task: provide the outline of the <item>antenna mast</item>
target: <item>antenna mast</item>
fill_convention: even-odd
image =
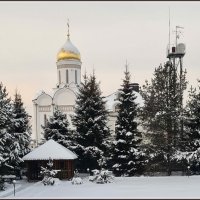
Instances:
[[[170,48],[170,6],[169,8],[169,50]]]

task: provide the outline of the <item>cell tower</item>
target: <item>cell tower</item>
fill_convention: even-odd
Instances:
[[[175,33],[175,43],[173,44],[171,44],[170,39],[170,9],[169,11],[169,42],[167,48],[167,57],[172,64],[175,69],[177,69],[178,72],[179,70],[180,76],[179,75],[180,81],[180,91],[182,91],[182,81],[181,81],[183,73],[183,58],[185,55],[186,45],[183,43],[179,43],[178,40],[179,40],[182,33],[182,29],[184,29],[184,28],[180,26],[176,26]],[[182,116],[183,102],[183,94],[181,94],[180,105],[181,110],[181,114]],[[181,119],[181,134],[183,134],[183,122]]]
[[[182,33],[182,30],[180,29],[184,29],[184,28],[180,26],[176,26],[175,35],[175,44],[171,44],[170,31],[171,33],[170,26],[170,8],[169,10],[169,42],[167,48],[167,59],[168,57],[170,62],[171,61],[174,67],[179,68],[180,68],[180,77],[182,76],[183,68],[183,58],[185,54],[186,47],[184,43],[178,43],[178,38],[179,40]]]
[[[169,59],[172,63],[174,67],[179,68],[180,68],[180,76],[182,75],[183,65],[183,58],[185,54],[185,51],[186,47],[184,43],[178,43],[178,39],[180,38],[180,34],[182,33],[180,29],[184,29],[182,28],[184,27],[176,26],[175,35],[176,33],[175,38],[175,44],[171,44],[170,42],[170,38],[169,39],[169,43],[167,47],[167,58],[169,58]],[[168,36],[170,37],[170,35]]]

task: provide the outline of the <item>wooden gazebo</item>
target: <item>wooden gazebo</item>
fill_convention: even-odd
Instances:
[[[49,160],[50,159],[54,160],[53,161],[53,169],[60,170],[57,174],[56,177],[60,179],[71,179],[74,175],[74,160],[77,159],[77,155],[68,149],[51,139],[52,140],[49,140],[45,143],[36,148],[31,152],[23,157],[24,162],[25,161],[27,168],[27,175],[28,181],[35,180],[41,180],[42,178],[40,173],[41,169],[41,166],[46,167]]]

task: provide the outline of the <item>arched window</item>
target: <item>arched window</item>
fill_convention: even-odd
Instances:
[[[59,84],[61,84],[61,73],[59,69]]]
[[[68,70],[66,70],[66,82],[68,85],[69,81],[68,74]]]
[[[75,70],[75,84],[77,84],[77,70]]]
[[[45,128],[47,124],[47,117],[45,113],[44,115],[44,124]]]

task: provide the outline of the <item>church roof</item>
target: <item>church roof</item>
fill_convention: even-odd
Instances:
[[[50,139],[45,143],[36,148],[31,152],[26,155],[21,159],[26,160],[49,160],[49,158],[59,160],[72,160],[77,158],[77,155],[68,149],[56,142],[52,139]]]
[[[119,103],[118,96],[119,91],[117,91],[113,93],[106,97],[105,96],[106,105],[106,109],[109,111],[113,111],[115,105]],[[138,92],[134,91],[133,92],[135,95],[136,96],[135,103],[137,103],[139,107],[142,107],[144,104],[144,100],[143,100],[141,95]]]
[[[74,46],[69,38],[67,40],[59,52],[58,51],[57,57],[57,61],[67,59],[73,59],[78,60],[82,59],[80,57],[80,53],[78,49]]]

